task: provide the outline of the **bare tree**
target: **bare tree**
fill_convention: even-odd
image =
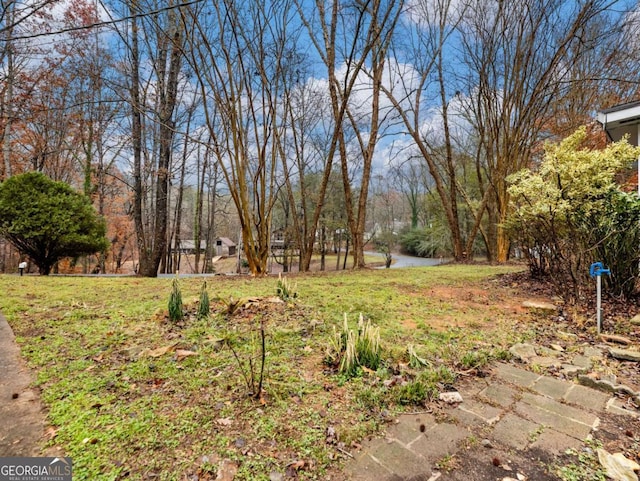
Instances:
[[[134,201],[133,216],[135,224],[139,258],[139,275],[153,277],[157,276],[161,261],[166,255],[167,247],[169,212],[168,200],[170,173],[174,139],[179,75],[182,68],[185,36],[184,24],[176,8],[153,16],[138,18],[142,5],[136,0],[129,2],[130,20],[128,36],[124,38],[128,51],[128,75],[129,100],[131,107],[131,118],[134,188]],[[143,84],[143,65],[150,65],[148,76]],[[152,146],[145,145],[148,134],[152,136]],[[153,176],[148,183],[145,179],[149,173]],[[150,125],[150,132],[145,127],[145,119]],[[152,206],[152,212],[145,210]],[[142,21],[144,28],[139,28]]]
[[[454,132],[451,113],[452,102],[456,97],[450,89],[445,48],[448,44],[464,12],[464,5],[447,0],[419,0],[412,3],[407,11],[407,20],[404,26],[407,36],[395,45],[396,49],[408,52],[414,63],[409,67],[400,63],[394,66],[390,86],[383,85],[386,95],[395,108],[411,141],[408,145],[401,145],[402,150],[406,151],[410,158],[418,156],[427,166],[433,186],[442,205],[447,224],[450,232],[454,259],[463,261],[470,251],[469,244],[473,242],[473,233],[466,235],[461,225],[459,188],[461,184],[459,177],[460,170],[454,148]],[[430,117],[435,117],[438,122],[434,126],[430,125]]]
[[[606,68],[619,62],[607,39],[616,34],[616,28],[606,29],[615,15],[611,10],[613,2],[605,0],[583,0],[569,4],[558,0],[501,1],[471,0],[464,2],[416,0],[407,9],[405,42],[395,43],[399,57],[408,51],[413,59],[410,65],[398,64],[397,74],[385,92],[396,108],[412,141],[403,147],[411,156],[418,152],[428,167],[435,191],[440,199],[451,236],[454,259],[465,261],[471,254],[479,233],[485,242],[489,259],[503,261],[508,257],[510,243],[503,226],[508,212],[507,176],[530,165],[539,142],[561,125],[553,126],[564,114],[567,124],[574,124],[579,117],[574,112],[594,109],[590,87],[601,83]],[[475,160],[475,175],[470,167],[470,158]]]
[[[286,152],[283,156],[283,173],[286,195],[282,197],[283,209],[288,212],[287,220],[292,224],[285,226],[289,236],[298,248],[299,270],[304,272],[309,270],[316,242],[317,228],[326,231],[327,227],[324,197],[326,192],[321,192],[324,179],[327,173],[331,171],[331,163],[328,159],[328,153],[331,148],[332,114],[326,100],[326,90],[318,85],[317,81],[300,82],[300,78],[304,78],[306,71],[303,64],[297,66],[289,94],[286,123],[289,127]],[[313,223],[318,216],[319,225]],[[325,251],[321,244],[321,255]]]
[[[365,124],[353,107],[352,101],[347,113],[350,125],[355,134],[359,152],[362,157],[362,167],[358,176],[359,182],[355,185],[349,174],[349,167],[352,161],[346,150],[344,131],[339,140],[340,156],[348,224],[353,244],[354,268],[361,268],[365,266],[364,256],[366,211],[372,165],[385,113],[381,106],[381,98],[388,51],[404,2],[394,1],[373,0],[364,4],[357,3],[356,23],[367,25],[365,38],[354,38],[354,45],[362,43],[362,53],[367,60],[367,66],[364,70],[370,80],[371,93],[367,101],[366,129],[363,128]]]
[[[46,12],[50,7],[58,2],[58,0],[40,0],[25,2],[21,2],[14,0],[2,0],[0,3],[0,35],[5,35],[7,31],[12,31],[20,27]],[[29,36],[29,32],[25,32],[22,36]]]
[[[354,267],[364,267],[364,231],[369,183],[372,163],[380,127],[380,96],[388,47],[403,6],[403,2],[372,0],[361,2],[346,3],[335,0],[328,3],[318,0],[312,4],[297,3],[309,36],[319,55],[326,70],[333,125],[325,169],[318,195],[318,208],[314,215],[307,240],[308,245],[313,245],[331,172],[334,156],[339,156],[346,201],[348,223],[354,242]],[[364,129],[363,118],[357,110],[354,91],[362,86],[365,78],[370,80],[370,94],[365,102],[369,105],[366,120],[368,128]],[[354,136],[358,152],[362,159],[362,166],[359,172],[357,186],[351,184],[356,180],[349,174],[354,159],[351,154],[349,142],[350,134]],[[305,254],[310,255],[310,248]]]
[[[196,72],[204,102],[204,116],[211,139],[211,149],[217,159],[239,215],[244,254],[253,275],[266,275],[269,253],[272,211],[277,199],[287,126],[283,120],[288,97],[286,93],[291,66],[288,60],[296,48],[292,43],[296,37],[290,30],[295,26],[293,4],[287,1],[266,4],[258,0],[240,3],[230,0],[224,0],[210,7],[209,15],[199,15],[195,11],[190,20],[194,26],[189,42],[190,61],[197,67]]]
[[[557,0],[534,0],[493,2],[485,0],[473,0],[459,26],[464,61],[467,73],[468,108],[478,143],[477,160],[488,181],[484,191],[489,219],[487,236],[490,258],[501,262],[507,260],[511,243],[504,227],[508,215],[509,198],[506,179],[508,175],[530,165],[533,150],[554,112],[553,105],[567,94],[566,86],[575,81],[570,77],[589,50],[580,45],[601,40],[589,36],[595,23],[605,21],[614,2],[607,0],[580,0],[570,4]]]
[[[427,190],[425,175],[425,165],[416,158],[410,158],[405,162],[394,167],[391,172],[394,187],[405,196],[410,212],[410,224],[412,229],[418,228],[419,224],[421,211],[423,211],[424,195]]]

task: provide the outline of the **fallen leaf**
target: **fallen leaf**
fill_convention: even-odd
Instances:
[[[197,353],[193,351],[180,349],[176,349],[176,360],[179,361],[187,357],[193,356],[197,355]]]
[[[637,481],[637,476],[634,471],[640,470],[640,465],[627,458],[621,453],[616,453],[612,455],[603,449],[598,449],[597,452],[600,463],[605,469],[606,475],[611,478],[618,481]]]
[[[147,356],[155,358],[160,357],[166,354],[175,350],[178,343],[173,343],[173,344],[161,347],[151,350],[145,350],[140,353],[140,357]]]
[[[222,426],[229,426],[234,422],[230,419],[228,418],[220,418],[216,420],[216,423]]]

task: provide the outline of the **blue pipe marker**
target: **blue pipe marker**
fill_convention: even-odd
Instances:
[[[601,331],[601,276],[604,274],[611,276],[610,269],[605,269],[602,262],[596,262],[590,265],[590,276],[596,278],[597,302],[597,331],[599,335]]]

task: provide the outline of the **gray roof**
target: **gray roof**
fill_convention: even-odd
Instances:
[[[231,247],[236,246],[236,243],[229,239],[230,238],[223,237],[219,237],[215,240],[218,241],[219,241],[224,245],[228,247]]]

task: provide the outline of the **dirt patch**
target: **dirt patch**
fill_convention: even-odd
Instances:
[[[454,462],[455,469],[450,472],[445,472],[439,479],[446,481],[476,481],[499,480],[507,478],[516,480],[518,472],[525,475],[527,480],[544,481],[555,481],[560,479],[550,468],[556,459],[545,451],[537,450],[528,450],[524,452],[519,452],[512,450],[507,450],[497,447],[490,449],[481,446],[477,446],[464,452],[464,456]]]
[[[404,328],[409,330],[413,330],[417,329],[418,326],[415,320],[407,318],[407,319],[402,320],[401,323]]]
[[[525,301],[552,302],[551,297],[542,295],[530,296],[527,291],[512,287],[502,282],[488,281],[485,285],[445,286],[430,286],[422,288],[410,287],[401,285],[397,286],[399,292],[416,302],[422,304],[428,315],[424,319],[430,328],[440,331],[453,327],[462,328],[489,329],[494,328],[504,319],[512,319],[516,318],[528,321],[531,317],[530,309],[522,306]],[[413,318],[407,315],[401,323],[406,329],[414,329],[420,325],[420,319]]]
[[[546,302],[550,302],[549,298],[537,298],[529,296],[526,292],[516,291],[510,287],[502,286],[494,286],[479,288],[465,286],[465,287],[439,286],[427,289],[430,297],[449,300],[455,300],[457,306],[464,306],[475,309],[481,309],[489,307],[504,311],[511,314],[519,314],[527,311],[521,306],[525,300],[533,300]]]
[[[632,416],[606,414],[600,417],[600,424],[595,433],[595,437],[610,454],[621,452],[628,458],[640,463],[640,418],[636,418]]]

